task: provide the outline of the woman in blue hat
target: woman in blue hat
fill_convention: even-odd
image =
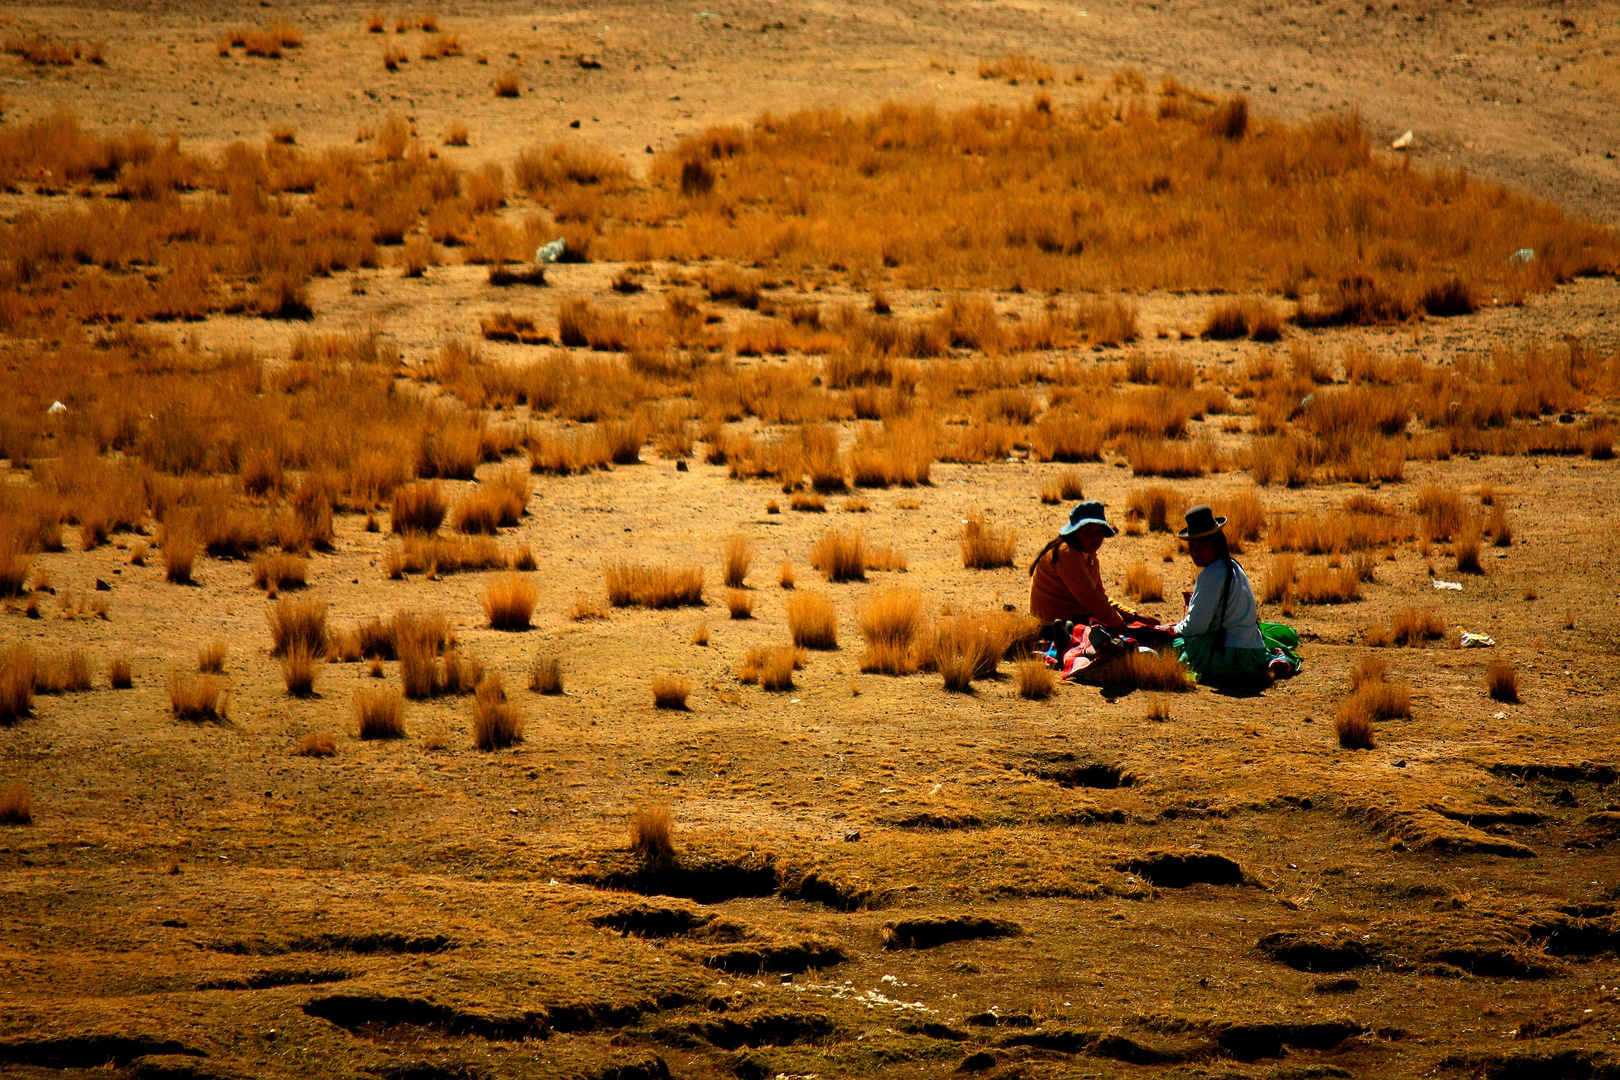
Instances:
[[[1048,623],[1056,621],[1080,624],[1094,621],[1115,630],[1123,628],[1127,619],[1137,618],[1136,612],[1113,603],[1104,589],[1097,553],[1105,539],[1117,535],[1117,530],[1105,520],[1103,503],[1087,500],[1078,504],[1072,511],[1068,522],[1034,559],[1030,567],[1031,582],[1030,612],[1037,618]]]
[[[1259,622],[1257,603],[1245,571],[1232,557],[1222,529],[1228,519],[1216,516],[1208,505],[1196,505],[1185,513],[1187,525],[1177,536],[1187,543],[1190,558],[1201,569],[1189,597],[1186,617],[1174,625],[1173,649],[1202,682],[1250,682],[1264,679],[1265,675],[1290,676],[1298,670],[1299,662],[1293,651],[1299,636],[1289,626]]]

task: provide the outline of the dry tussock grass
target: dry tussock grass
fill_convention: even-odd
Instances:
[[[300,588],[306,584],[310,563],[308,559],[298,555],[279,552],[263,554],[255,558],[252,572],[254,586],[273,594],[285,589]]]
[[[309,697],[314,695],[314,685],[322,657],[311,653],[308,648],[300,644],[288,649],[282,659],[281,667],[287,695],[297,697]]]
[[[779,572],[779,587],[785,590],[791,590],[795,588],[796,578],[794,568],[789,560],[784,559],[780,565]]]
[[[1018,690],[1021,697],[1031,700],[1044,700],[1055,692],[1057,681],[1057,674],[1043,660],[1035,659],[1020,660],[1016,667]]]
[[[825,649],[837,649],[838,623],[836,610],[830,599],[822,594],[814,592],[796,592],[787,602],[787,615],[790,632],[795,645],[806,648]]]
[[[1512,662],[1501,659],[1493,659],[1488,664],[1486,674],[1486,686],[1489,697],[1494,700],[1509,703],[1516,703],[1520,702],[1518,674]]]
[[[388,567],[391,578],[398,579],[409,573],[426,573],[431,576],[461,572],[506,568],[510,562],[509,556],[490,538],[482,536],[447,536],[407,533],[400,544],[390,550]]]
[[[404,712],[404,703],[399,691],[384,687],[373,689],[362,689],[355,694],[354,703],[359,738],[368,740],[375,739],[395,739],[405,737]]]
[[[1149,570],[1145,564],[1139,560],[1127,569],[1125,590],[1127,595],[1144,602],[1159,602],[1163,600],[1163,576]]]
[[[11,780],[0,786],[0,824],[17,825],[27,825],[33,821],[31,792],[26,783],[20,780]]]
[[[691,691],[691,681],[682,676],[674,675],[660,675],[652,677],[651,688],[655,708],[671,710],[686,710],[688,697]]]
[[[748,619],[752,617],[754,601],[754,597],[751,592],[740,589],[733,589],[728,591],[727,601],[730,618],[736,620]]]
[[[12,645],[0,652],[0,726],[10,726],[31,714],[35,680],[36,658],[32,650],[25,645]]]
[[[867,649],[860,662],[861,672],[903,675],[915,672],[919,662],[913,647],[923,625],[921,593],[913,589],[885,588],[875,591],[861,609],[859,623]]]
[[[492,674],[481,681],[475,690],[472,726],[475,746],[480,750],[491,751],[507,748],[523,740],[524,719],[516,704],[508,701],[500,677]]]
[[[82,649],[73,648],[66,654],[48,654],[37,658],[33,665],[33,691],[37,694],[56,694],[85,691],[91,688],[93,682],[88,656]]]
[[[332,732],[314,732],[305,736],[295,745],[293,753],[297,756],[314,757],[331,757],[337,754],[336,734]]]
[[[653,608],[668,608],[688,605],[703,606],[703,572],[701,568],[675,568],[642,566],[620,563],[603,568],[609,602],[615,607],[638,606]]]
[[[1399,610],[1391,617],[1391,636],[1395,644],[1402,646],[1423,647],[1427,642],[1442,639],[1446,634],[1446,624],[1430,609],[1419,610],[1410,606]]]
[[[498,630],[525,630],[530,629],[533,611],[539,600],[539,588],[528,579],[519,575],[512,574],[490,585],[482,595],[482,603],[491,627]]]
[[[437,532],[445,517],[448,507],[448,501],[442,486],[436,483],[418,483],[399,487],[393,491],[391,510],[391,531],[395,534],[417,534]]]
[[[312,598],[304,599],[282,598],[266,612],[272,639],[272,655],[279,657],[299,647],[313,658],[325,657],[329,641],[327,625],[328,603]]]
[[[130,689],[133,685],[132,665],[127,657],[117,656],[109,663],[108,672],[109,686],[113,689]],[[0,706],[2,712],[4,706]]]
[[[1343,567],[1337,568],[1319,564],[1308,566],[1298,573],[1292,588],[1292,597],[1304,604],[1339,604],[1359,601],[1362,597],[1360,572],[1354,567]]]
[[[552,655],[544,655],[536,658],[530,668],[529,689],[533,692],[550,695],[555,695],[564,693],[562,662],[559,656]]]
[[[1130,493],[1127,504],[1127,519],[1146,526],[1149,532],[1175,532],[1179,530],[1180,523],[1188,503],[1186,496],[1167,486],[1157,485],[1143,489],[1133,489]]]
[[[965,569],[989,569],[1011,566],[1016,556],[1017,532],[1013,527],[998,528],[988,523],[982,512],[971,512],[958,542]]]
[[[724,551],[724,579],[727,586],[732,589],[741,589],[745,583],[754,552],[754,546],[747,538],[739,535],[733,535],[727,539]]]
[[[818,539],[810,550],[810,562],[812,567],[820,571],[825,579],[830,582],[864,581],[869,564],[869,553],[862,532],[846,533],[830,529]]]
[[[1127,693],[1138,689],[1158,693],[1175,692],[1192,692],[1196,687],[1187,670],[1175,656],[1168,653],[1137,652],[1128,655],[1107,669],[1108,689],[1110,693]]]
[[[199,650],[198,659],[198,670],[203,673],[222,674],[229,647],[227,642],[220,640],[214,640]]]
[[[189,676],[179,672],[171,672],[166,685],[173,715],[179,719],[193,721],[226,721],[228,696],[220,679],[212,675]]]
[[[629,840],[630,850],[645,861],[659,863],[673,859],[675,852],[673,836],[674,824],[669,808],[662,805],[640,807],[632,817],[629,828]]]

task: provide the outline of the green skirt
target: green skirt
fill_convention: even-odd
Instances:
[[[1296,651],[1299,639],[1297,632],[1287,625],[1261,622],[1259,626],[1266,648],[1223,648],[1224,630],[1196,636],[1190,639],[1175,638],[1171,647],[1200,682],[1239,682],[1261,679],[1272,663],[1280,659],[1287,661],[1291,674],[1297,673],[1301,663]]]

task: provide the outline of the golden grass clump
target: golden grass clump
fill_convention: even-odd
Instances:
[[[789,600],[787,606],[788,623],[794,644],[805,648],[824,649],[837,649],[838,627],[837,613],[830,599],[821,593],[811,592],[796,592]]]
[[[702,620],[694,628],[690,640],[693,645],[705,647],[710,643],[711,633],[707,620]]]
[[[1509,703],[1516,703],[1520,702],[1518,676],[1515,666],[1509,661],[1501,659],[1493,659],[1488,663],[1486,675],[1486,685],[1489,697],[1497,701]]]
[[[1419,610],[1411,607],[1398,610],[1391,618],[1391,637],[1396,644],[1405,647],[1422,647],[1426,642],[1442,639],[1446,634],[1446,624],[1430,609]]]
[[[520,96],[520,86],[518,74],[514,71],[503,72],[495,81],[494,88],[495,96],[503,98],[515,98]]]
[[[620,563],[605,567],[603,572],[609,601],[615,607],[638,606],[656,608],[703,605],[703,572],[701,568],[675,568],[642,566]]]
[[[1219,501],[1215,506],[1216,515],[1229,518],[1224,530],[1229,546],[1234,553],[1242,553],[1245,544],[1258,540],[1265,525],[1265,515],[1263,506],[1256,492],[1249,488]]]
[[[563,671],[560,657],[553,655],[543,655],[536,658],[530,668],[529,679],[529,689],[533,692],[549,695],[555,695],[564,693]]]
[[[724,579],[727,586],[733,589],[739,589],[744,585],[754,551],[752,542],[740,535],[733,535],[727,539],[724,552]]]
[[[751,592],[741,589],[730,589],[728,593],[727,599],[730,618],[737,620],[748,619],[752,617],[754,601],[754,597]]]
[[[225,660],[228,653],[228,643],[222,640],[214,640],[200,649],[198,656],[198,670],[204,673],[219,674],[223,673]]]
[[[301,644],[288,649],[283,656],[281,666],[287,695],[297,697],[309,697],[314,695],[314,686],[320,663],[320,657],[312,654],[306,646]]]
[[[820,494],[812,490],[795,491],[790,497],[789,503],[792,510],[800,512],[825,512],[826,506],[825,498]]]
[[[1163,600],[1163,576],[1148,569],[1144,562],[1139,560],[1127,569],[1125,589],[1127,595],[1145,602],[1158,602]]]
[[[1084,498],[1082,476],[1076,471],[1071,469],[1063,472],[1043,484],[1040,497],[1043,504],[1053,505],[1063,502],[1073,502]]]
[[[1127,506],[1127,518],[1145,525],[1149,532],[1177,532],[1188,503],[1186,497],[1168,486],[1156,485],[1143,489],[1133,489],[1129,496]]]
[[[17,825],[27,825],[33,821],[31,792],[26,783],[20,780],[12,780],[0,786],[0,824]]]
[[[1299,572],[1292,589],[1292,597],[1301,603],[1327,605],[1353,602],[1361,600],[1360,575],[1355,567],[1334,568],[1323,565],[1312,565]]]
[[[1052,695],[1056,689],[1057,681],[1057,673],[1041,659],[1026,659],[1018,661],[1016,668],[1018,690],[1021,697],[1031,700],[1043,700]]]
[[[900,675],[912,674],[920,663],[913,646],[922,628],[921,594],[914,589],[886,588],[875,591],[860,611],[859,624],[867,649],[860,662],[861,672]]]
[[[672,816],[668,807],[661,805],[640,807],[632,817],[629,829],[630,851],[647,862],[665,862],[673,858],[675,851],[673,836],[674,829]]]
[[[917,643],[918,657],[922,669],[939,671],[948,690],[967,691],[973,679],[988,677],[996,672],[1001,661],[1012,652],[1031,643],[1039,629],[1039,623],[1028,616],[997,612],[987,615],[950,615],[942,617],[934,624],[931,632]]]
[[[1458,531],[1453,540],[1453,550],[1456,572],[1480,575],[1486,573],[1480,560],[1481,532],[1479,525],[1475,522],[1469,522]]]
[[[326,622],[328,606],[327,602],[314,599],[282,598],[266,612],[272,639],[272,655],[279,657],[296,648],[301,648],[313,658],[320,659],[326,655],[329,639]]]
[[[314,757],[331,757],[337,754],[337,741],[335,732],[313,732],[301,738],[295,746],[293,752],[295,756]]]
[[[82,649],[72,648],[67,655],[55,654],[39,657],[33,665],[33,689],[36,694],[57,694],[71,692],[80,692],[90,689],[93,683],[88,657]]]
[[[1124,693],[1137,690],[1159,693],[1174,692],[1192,692],[1196,687],[1186,668],[1174,654],[1167,651],[1161,653],[1143,652],[1131,653],[1107,669],[1106,676],[1110,692]]]
[[[166,580],[175,584],[192,584],[192,573],[199,546],[195,537],[189,532],[165,528],[162,549]]]
[[[791,590],[795,588],[796,576],[792,565],[789,560],[784,559],[780,565],[779,572],[779,587],[785,590]]]
[[[818,539],[810,550],[810,564],[822,573],[828,582],[864,581],[868,567],[867,550],[863,533],[845,533],[835,530],[829,530]]]
[[[1449,539],[1464,526],[1464,511],[1460,494],[1455,488],[1446,488],[1432,483],[1425,486],[1419,493],[1416,505],[1417,510],[1422,519],[1425,537],[1432,541]]]
[[[533,611],[539,599],[539,588],[525,577],[515,574],[511,574],[489,586],[482,595],[482,605],[492,628],[500,630],[526,630],[530,628]]]
[[[393,493],[391,511],[391,531],[396,534],[421,533],[432,533],[437,531],[444,520],[448,507],[448,502],[441,485],[436,483],[415,483],[396,488]]]
[[[274,593],[286,589],[303,587],[306,583],[310,560],[295,554],[281,552],[263,554],[254,559],[252,577],[254,587]]]
[[[178,719],[194,721],[223,721],[228,718],[226,706],[228,698],[221,680],[213,675],[188,676],[178,672],[170,672],[167,688],[173,715]]]
[[[491,751],[505,748],[523,740],[524,720],[516,705],[508,701],[499,676],[491,675],[480,682],[475,692],[473,716],[474,745],[480,750]]]
[[[691,691],[691,681],[682,676],[674,675],[657,675],[651,679],[651,689],[655,708],[670,710],[687,710],[687,700]]]
[[[0,726],[9,726],[28,716],[32,708],[36,667],[36,659],[32,650],[26,645],[13,645],[0,652]]]
[[[1351,696],[1341,707],[1335,718],[1335,729],[1339,745],[1345,749],[1374,749],[1376,745],[1374,718],[1371,703],[1367,697],[1357,694]]]
[[[964,567],[972,569],[989,569],[1011,566],[1016,555],[1017,531],[1010,527],[999,529],[988,523],[981,512],[972,512],[966,521],[959,542]]]
[[[117,656],[109,663],[108,672],[109,685],[113,689],[130,689],[133,684],[132,668],[131,663],[127,657]]]
[[[386,687],[358,690],[354,698],[354,708],[358,726],[358,737],[365,740],[403,738],[406,734],[404,722],[404,703],[399,691]]]
[[[519,523],[529,495],[527,476],[518,470],[509,470],[495,480],[472,491],[457,504],[452,515],[452,526],[461,533],[495,535],[500,527],[510,527]]]

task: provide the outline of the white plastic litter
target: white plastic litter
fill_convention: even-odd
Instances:
[[[547,264],[555,263],[560,259],[566,248],[566,242],[565,238],[560,237],[537,248],[535,255],[535,262]]]
[[[59,400],[53,400],[53,403],[45,410],[50,414],[59,414],[67,411],[66,406]]]
[[[1437,590],[1445,590],[1462,591],[1462,584],[1458,582],[1450,582],[1436,579],[1432,581],[1433,587]]]
[[[1519,248],[1508,259],[1509,262],[1517,264],[1526,264],[1535,260],[1535,253],[1533,249],[1527,248]]]
[[[1494,647],[1495,643],[1494,639],[1483,633],[1465,632],[1460,635],[1460,645],[1464,648],[1475,648]]]
[[[1414,134],[1412,130],[1408,129],[1403,134],[1393,141],[1392,148],[1399,150],[1404,149],[1410,146],[1414,139]]]

